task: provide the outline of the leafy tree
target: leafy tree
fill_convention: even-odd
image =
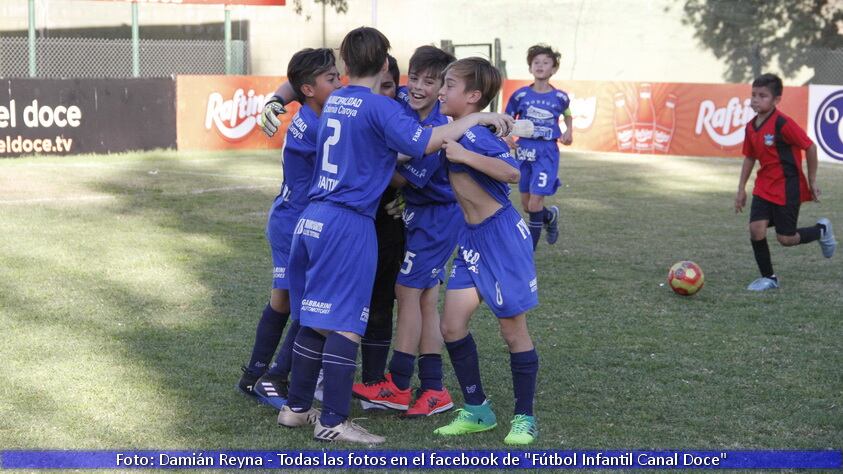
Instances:
[[[775,59],[784,77],[792,77],[804,66],[814,67],[829,60],[829,56],[841,56],[839,67],[843,67],[843,0],[684,0],[684,24],[691,25],[696,29],[695,38],[718,57],[725,60],[728,67],[725,79],[734,82],[744,82],[759,74]],[[843,77],[843,68],[837,73]]]
[[[348,0],[313,0],[315,3],[320,4],[327,6],[333,7],[337,13],[346,13],[348,10]],[[293,0],[293,4],[294,10],[296,14],[300,15],[304,12],[302,1],[304,0]],[[311,17],[309,14],[306,14],[306,20],[309,21]]]

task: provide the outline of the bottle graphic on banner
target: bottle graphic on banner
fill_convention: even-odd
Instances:
[[[614,124],[618,150],[621,151],[632,151],[634,143],[633,128],[633,123],[631,115],[626,105],[626,99],[623,92],[617,92],[614,97],[614,102],[615,106],[614,113]]]
[[[653,138],[655,122],[655,112],[652,97],[651,84],[641,84],[639,92],[638,105],[636,110],[634,127],[635,143],[635,150],[640,153],[647,153],[653,151]]]
[[[675,128],[675,109],[677,97],[671,93],[666,100],[664,106],[660,111],[656,119],[653,142],[655,153],[668,153]]]

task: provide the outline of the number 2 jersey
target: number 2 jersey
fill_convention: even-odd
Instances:
[[[390,98],[374,94],[369,88],[351,85],[335,91],[326,101],[319,123],[317,157],[315,171],[308,196],[314,202],[324,201],[348,208],[374,219],[380,196],[386,188],[395,169],[396,161],[395,151],[417,158],[422,156],[433,132],[404,112],[402,105]]]

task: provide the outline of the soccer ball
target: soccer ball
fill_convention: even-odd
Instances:
[[[672,266],[668,274],[667,282],[674,292],[683,296],[689,296],[698,292],[704,286],[704,275],[700,267],[695,263],[691,261],[680,261]]]

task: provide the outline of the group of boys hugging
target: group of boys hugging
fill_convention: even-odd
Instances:
[[[538,305],[538,285],[533,255],[543,229],[549,244],[557,242],[559,209],[543,203],[559,186],[559,143],[572,144],[570,98],[548,82],[559,66],[560,55],[547,45],[531,46],[526,57],[535,82],[514,92],[503,114],[482,112],[500,91],[502,74],[484,58],[460,59],[431,45],[418,48],[410,59],[407,85],[399,87],[399,71],[387,38],[375,28],[363,27],[348,32],[339,48],[348,84],[341,83],[332,49],[301,50],[290,59],[286,83],[280,86],[261,114],[261,127],[270,138],[277,132],[285,104],[296,100],[302,105],[287,129],[282,152],[284,183],[270,210],[266,231],[273,258],[273,290],[257,327],[252,356],[237,386],[241,391],[279,410],[278,423],[288,427],[313,426],[314,440],[377,444],[386,440],[349,420],[352,396],[361,400],[364,408],[393,409],[406,418],[432,416],[455,407],[443,380],[441,349],[444,342],[465,403],[450,423],[435,430],[436,435],[455,436],[491,430],[498,425],[481,381],[478,350],[468,326],[473,313],[484,300],[496,317],[509,350],[515,413],[504,441],[508,445],[529,445],[539,436],[533,409],[539,360],[527,327],[526,312]],[[749,285],[752,291],[778,288],[765,237],[767,226],[775,226],[780,243],[788,245],[819,241],[825,256],[830,258],[836,246],[830,222],[823,218],[814,226],[796,229],[800,202],[818,198],[815,147],[796,124],[775,109],[782,92],[781,79],[766,74],[753,82],[752,105],[759,115],[747,126],[744,163],[734,209],[741,211],[746,202],[744,188],[756,160],[761,161],[750,218],[751,243],[763,277]],[[515,143],[509,135],[517,118],[531,121],[530,132]],[[456,249],[441,316],[438,309],[439,285],[445,283],[445,267]],[[527,224],[509,200],[510,183],[518,185]],[[362,381],[354,384],[358,347],[362,353]],[[801,149],[808,150],[808,180],[801,171]],[[415,392],[410,387],[417,363],[419,384]],[[398,302],[396,332],[393,340],[393,305]],[[313,406],[315,396],[321,399],[321,410]]]
[[[410,59],[407,85],[398,87],[400,75],[387,38],[375,28],[363,27],[348,32],[339,48],[348,84],[342,85],[333,52],[326,48],[299,50],[288,63],[287,83],[280,86],[261,114],[261,127],[269,137],[277,132],[285,104],[297,100],[301,106],[287,129],[283,150],[283,185],[270,210],[266,232],[273,258],[273,289],[257,328],[254,348],[237,388],[279,410],[278,423],[288,427],[313,426],[314,440],[378,444],[386,440],[349,420],[352,395],[367,408],[393,409],[406,418],[432,416],[455,407],[443,380],[441,348],[446,347],[465,402],[452,422],[435,430],[437,435],[452,436],[491,430],[498,425],[481,382],[478,351],[469,329],[470,317],[484,300],[498,319],[502,336],[509,348],[515,405],[506,444],[527,446],[539,435],[533,410],[539,359],[527,327],[526,312],[538,305],[538,286],[533,254],[543,229],[551,245],[558,237],[558,207],[545,208],[543,199],[559,187],[557,142],[571,143],[569,99],[547,82],[559,65],[559,54],[546,46],[532,47],[527,58],[537,75],[535,85],[511,100],[506,114],[483,112],[503,85],[500,72],[484,58],[457,59],[434,46],[420,46]],[[529,135],[519,139],[518,152],[531,158],[519,161],[506,140],[517,117],[533,121]],[[509,201],[510,184],[519,183],[524,209],[531,216],[529,226]],[[362,381],[354,384],[358,347],[362,350]],[[438,310],[439,285],[448,280],[442,316]],[[397,326],[393,340],[393,305],[398,299]],[[444,267],[458,249],[448,279]],[[562,115],[569,128],[562,134],[557,123]],[[410,388],[417,363],[419,387]],[[537,104],[550,112],[531,115]],[[314,407],[314,397],[321,398],[321,410]]]

